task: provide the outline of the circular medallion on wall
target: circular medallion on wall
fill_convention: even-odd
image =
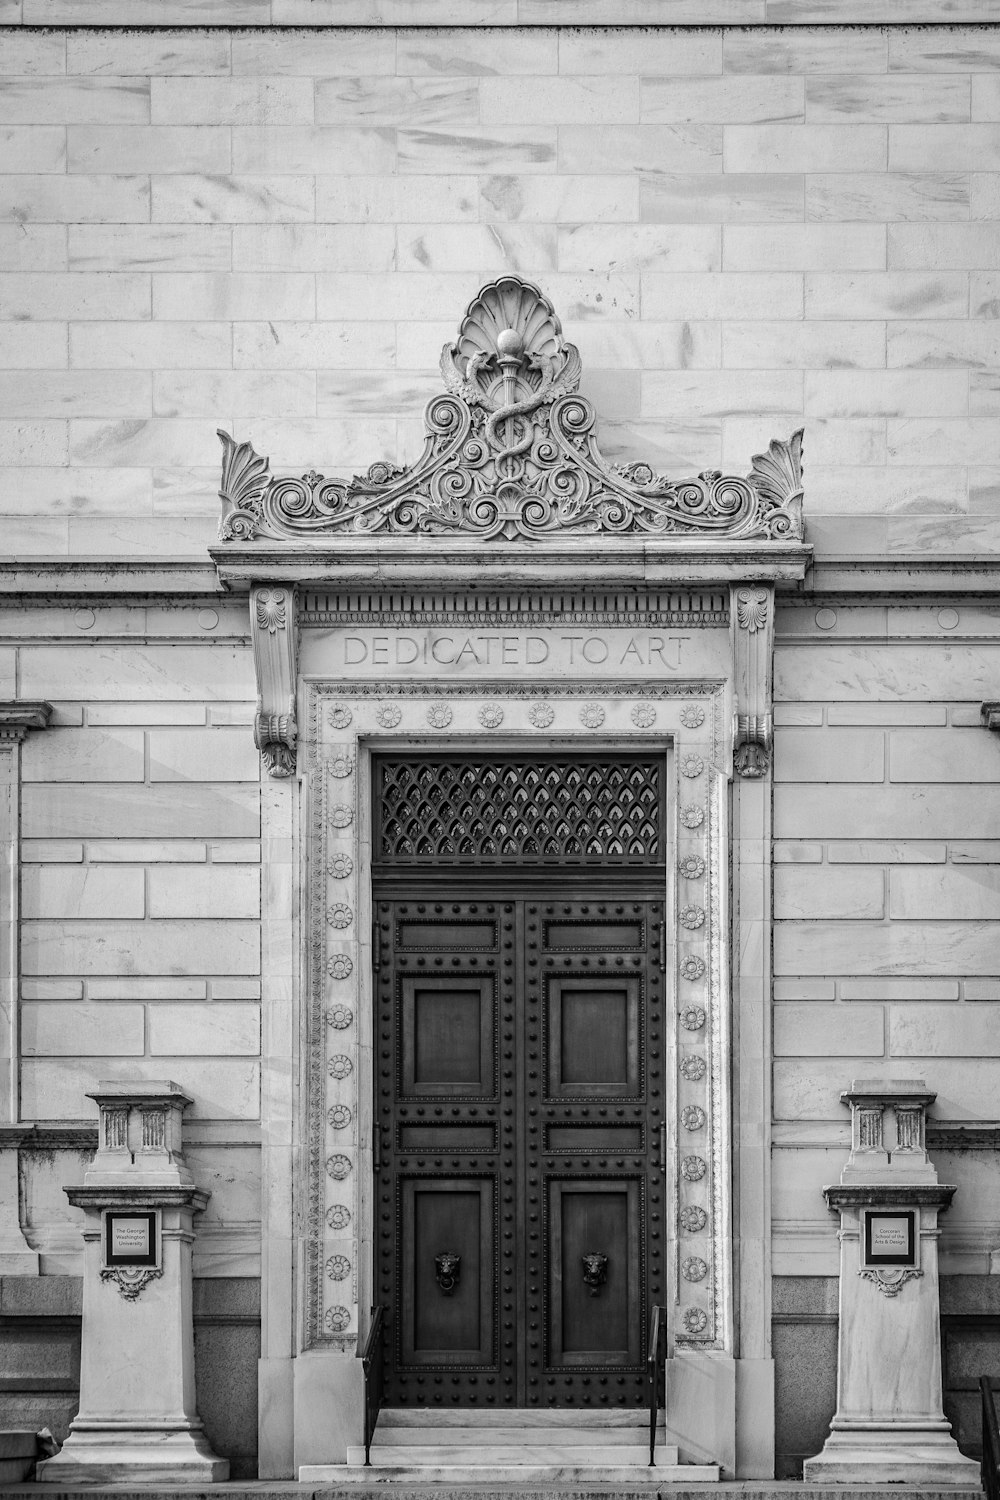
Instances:
[[[345,1104],[336,1104],[329,1109],[327,1118],[330,1125],[333,1129],[340,1130],[349,1126],[353,1118],[351,1110]]]
[[[326,1159],[326,1169],[329,1176],[336,1181],[342,1181],[348,1177],[352,1169],[352,1164],[349,1158],[342,1154],[335,1154]]]
[[[702,1309],[688,1309],[684,1314],[684,1325],[687,1332],[691,1334],[698,1334],[704,1332],[708,1325],[708,1318],[706,1312]]]
[[[344,1204],[334,1204],[328,1210],[326,1216],[327,1224],[331,1230],[338,1231],[345,1229],[351,1222],[351,1210]]]
[[[681,1174],[686,1181],[698,1181],[704,1177],[707,1169],[705,1161],[698,1156],[693,1155],[684,1158],[681,1163]]]
[[[340,805],[332,808],[330,814],[330,824],[337,829],[343,829],[348,827],[353,823],[354,812],[352,806]]]
[[[543,729],[547,728],[553,723],[555,716],[555,711],[551,704],[544,702],[537,702],[530,706],[528,712],[529,720],[536,728]]]
[[[326,1260],[326,1272],[329,1279],[337,1281],[346,1279],[351,1270],[351,1262],[347,1257],[341,1254],[333,1254]]]
[[[478,716],[479,721],[484,728],[494,729],[500,726],[503,721],[504,713],[502,707],[495,703],[489,703],[484,705],[479,709]]]
[[[353,872],[354,867],[352,858],[348,855],[343,853],[336,853],[331,859],[328,866],[328,872],[333,879],[344,879],[350,876]]]
[[[699,1257],[692,1256],[684,1260],[681,1267],[683,1277],[690,1282],[697,1282],[703,1280],[707,1274],[708,1267],[705,1261]]]
[[[331,1077],[337,1080],[342,1080],[351,1075],[353,1071],[353,1063],[349,1057],[341,1053],[330,1058],[328,1065],[328,1072]]]
[[[699,705],[688,705],[682,711],[680,717],[683,726],[690,729],[698,728],[705,722],[705,709]]]
[[[352,711],[346,704],[339,703],[332,705],[327,716],[331,726],[337,729],[342,729],[347,727],[351,724],[353,716]]]
[[[603,725],[606,715],[604,707],[597,702],[590,702],[581,706],[579,713],[580,720],[585,727],[593,729],[599,728]]]
[[[339,1030],[347,1029],[353,1021],[353,1012],[347,1005],[337,1004],[328,1009],[326,1015],[327,1021],[331,1028]]]
[[[334,979],[343,980],[349,977],[353,971],[353,962],[349,955],[337,953],[331,956],[328,961],[327,967],[329,975]]]
[[[402,709],[395,703],[385,703],[378,706],[375,716],[378,724],[385,729],[395,728],[400,723],[402,716]]]
[[[633,706],[630,716],[636,727],[643,729],[650,728],[655,724],[657,715],[655,707],[645,703],[640,703]]]
[[[428,706],[426,716],[431,727],[440,730],[446,729],[451,724],[453,717],[453,711],[449,704],[442,702],[437,702]]]
[[[706,867],[704,859],[696,854],[689,854],[680,859],[678,865],[678,871],[682,877],[691,880],[700,878],[704,875]]]
[[[324,1316],[324,1323],[327,1330],[332,1333],[342,1333],[350,1326],[351,1315],[348,1309],[342,1306],[328,1308]]]
[[[339,929],[347,928],[353,919],[353,909],[345,903],[335,903],[328,908],[327,915],[327,920],[332,927]]]
[[[682,926],[690,930],[698,929],[704,924],[706,915],[704,909],[697,905],[691,904],[682,908],[679,913],[679,920]]]
[[[705,1111],[697,1105],[688,1105],[681,1111],[681,1122],[684,1128],[689,1131],[695,1131],[704,1128],[706,1121]]]
[[[703,1207],[696,1205],[687,1205],[679,1212],[679,1221],[683,1229],[692,1233],[697,1233],[704,1229],[707,1223],[707,1214]]]
[[[687,778],[696,778],[703,772],[705,764],[704,760],[700,756],[692,754],[684,757],[681,762],[680,766],[681,774]]]
[[[700,1030],[706,1023],[706,1013],[703,1007],[697,1006],[689,1006],[680,1012],[680,1021],[682,1026],[689,1031]]]
[[[695,1082],[700,1081],[706,1074],[706,1062],[701,1056],[691,1055],[682,1059],[679,1069],[682,1076],[688,1081]]]
[[[354,757],[348,754],[342,754],[331,758],[327,764],[331,775],[337,778],[346,778],[353,773],[355,766]]]
[[[704,960],[696,955],[688,955],[680,962],[679,971],[682,978],[691,981],[696,981],[704,975],[706,968]]]
[[[695,829],[701,827],[704,822],[705,815],[703,807],[691,804],[681,808],[679,815],[681,823],[688,829]]]

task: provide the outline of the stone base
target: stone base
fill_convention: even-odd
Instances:
[[[803,1468],[804,1483],[860,1484],[901,1483],[914,1486],[941,1485],[971,1486],[979,1484],[980,1465],[962,1455],[949,1432],[923,1429],[875,1429],[833,1430],[821,1453],[805,1461]]]
[[[229,1476],[229,1462],[213,1453],[202,1430],[189,1428],[161,1430],[130,1427],[115,1428],[102,1424],[99,1428],[73,1427],[60,1453],[36,1465],[38,1482],[66,1486],[78,1484],[201,1484],[225,1481]]]

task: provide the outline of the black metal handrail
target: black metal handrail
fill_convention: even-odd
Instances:
[[[1000,1500],[1000,1428],[994,1396],[995,1389],[1000,1389],[1000,1382],[995,1382],[990,1376],[981,1376],[979,1382],[982,1401],[982,1452],[981,1471],[982,1485],[988,1500]]]
[[[655,1448],[656,1432],[660,1402],[661,1376],[664,1372],[664,1360],[661,1356],[666,1330],[666,1309],[655,1304],[652,1309],[646,1359],[646,1375],[650,1430],[649,1442],[650,1446],[649,1466],[655,1465]],[[996,1496],[988,1500],[997,1500]]]
[[[371,1309],[371,1324],[361,1357],[364,1380],[364,1431],[365,1465],[370,1466],[370,1449],[383,1398],[384,1354],[383,1332],[385,1309],[383,1305],[377,1305]]]

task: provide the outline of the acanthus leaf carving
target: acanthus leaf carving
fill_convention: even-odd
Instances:
[[[802,431],[786,442],[774,440],[745,477],[708,470],[679,481],[655,472],[648,463],[608,464],[597,445],[595,410],[578,391],[582,368],[578,349],[566,341],[551,302],[531,283],[507,275],[484,287],[468,308],[455,341],[442,351],[441,368],[446,390],[426,405],[424,453],[409,467],[381,460],[351,479],[328,478],[312,469],[301,477],[269,475],[268,460],[224,432],[221,541],[293,540],[418,534],[514,542],[541,541],[561,534],[657,537],[680,541],[704,539],[800,540],[802,536]]]
[[[297,730],[295,714],[296,662],[295,617],[295,591],[291,588],[255,585],[251,591],[250,619],[258,692],[258,699],[254,730],[255,740],[269,774],[278,779],[288,778],[295,773]]]

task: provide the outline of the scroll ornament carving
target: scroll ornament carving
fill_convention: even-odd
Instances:
[[[484,286],[465,312],[456,340],[442,350],[440,365],[445,390],[426,405],[424,452],[411,467],[380,461],[352,479],[328,478],[312,470],[300,478],[271,476],[268,459],[220,430],[223,453],[220,538],[223,542],[422,534],[527,543],[565,534],[775,540],[802,538],[802,432],[754,457],[750,474],[744,478],[711,470],[678,481],[657,473],[645,462],[611,466],[598,449],[595,409],[578,391],[582,370],[579,351],[565,340],[553,306],[537,287],[511,275]]]
[[[861,1277],[874,1283],[882,1294],[889,1298],[896,1297],[908,1281],[922,1276],[923,1272],[920,1268],[909,1267],[889,1270],[868,1268],[860,1271]]]
[[[258,698],[254,729],[255,740],[269,774],[278,779],[290,778],[295,773],[297,730],[295,718],[296,647],[295,642],[295,590],[256,585],[251,590],[251,631],[258,690]]]
[[[101,1281],[113,1281],[117,1283],[120,1295],[125,1301],[135,1302],[142,1291],[151,1281],[162,1277],[162,1269],[155,1267],[127,1267],[119,1266],[100,1270]]]

